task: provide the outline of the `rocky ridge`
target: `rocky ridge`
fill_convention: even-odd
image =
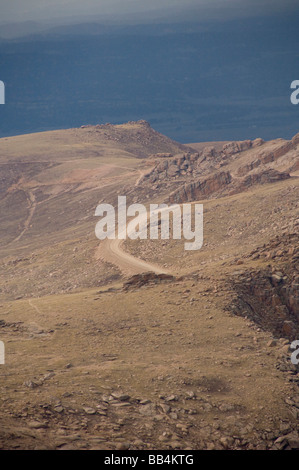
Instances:
[[[157,154],[150,157],[146,164],[153,165],[140,181],[141,188],[150,187],[157,191],[166,187],[172,189],[169,199],[170,202],[183,202],[241,192],[256,184],[264,184],[282,180],[290,177],[290,173],[298,171],[299,167],[299,133],[290,142],[279,139],[269,142],[265,142],[259,138],[253,141],[247,140],[239,142],[225,143],[222,148],[217,150],[215,146],[208,146],[199,152],[189,152],[173,156],[172,154]]]

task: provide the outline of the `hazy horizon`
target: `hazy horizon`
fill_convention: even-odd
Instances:
[[[55,0],[50,2],[46,0],[12,0],[8,2],[0,0],[0,25],[11,24],[21,24],[29,22],[42,24],[51,26],[91,21],[128,24],[154,22],[190,21],[194,22],[217,21],[226,21],[231,19],[293,13],[299,6],[299,0],[265,0],[261,1],[255,0],[87,0],[83,3],[78,0]]]
[[[267,140],[278,137],[289,138],[298,132],[298,107],[290,103],[290,83],[298,78],[298,37],[299,1],[216,0],[162,1],[100,1],[88,0],[83,4],[75,0],[56,2],[30,0],[25,3],[17,0],[6,3],[1,0],[0,51],[0,79],[6,83],[6,104],[0,108],[0,136],[4,136],[109,122],[114,123],[145,119],[157,130],[180,142],[227,140],[239,140],[261,137]],[[12,24],[3,25],[3,21],[16,21]]]

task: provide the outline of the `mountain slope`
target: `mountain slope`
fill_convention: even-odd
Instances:
[[[298,286],[298,208],[299,192],[297,135],[292,141],[251,141],[182,146],[158,134],[143,121],[116,126],[94,126],[0,140],[1,200],[0,340],[5,342],[6,364],[1,370],[0,446],[4,449],[178,449],[298,449],[298,367],[290,362],[290,342],[299,335]],[[204,244],[200,251],[184,251],[184,240],[125,240],[121,248],[127,255],[125,267],[117,249],[107,253],[106,244],[95,237],[95,207],[101,202],[117,204],[117,195],[127,195],[128,203],[139,202],[146,205],[170,200],[175,193],[178,204],[187,201],[204,205]],[[127,278],[126,268],[141,268],[139,260],[156,266],[172,275],[140,274]]]

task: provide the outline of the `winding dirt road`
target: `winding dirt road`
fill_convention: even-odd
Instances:
[[[133,255],[129,254],[122,249],[123,240],[116,239],[112,240],[106,239],[101,241],[100,245],[96,251],[96,259],[106,261],[115,265],[125,274],[128,275],[138,274],[143,272],[150,271],[154,272],[157,274],[168,273],[168,271],[152,263],[150,263],[135,257]]]
[[[157,274],[169,274],[169,271],[157,265],[138,258],[126,252],[122,247],[124,240],[122,239],[103,239],[96,251],[95,256],[96,260],[102,260],[115,265],[126,275],[130,275],[139,274],[144,272],[151,271]],[[135,183],[134,187],[138,186],[144,175],[148,173],[151,169],[146,169],[145,171],[137,170],[139,175]]]
[[[169,271],[157,265],[132,256],[134,255],[129,254],[122,249],[122,245],[126,237],[130,237],[130,232],[127,224],[126,229],[121,232],[116,239],[109,239],[107,238],[101,241],[100,245],[96,251],[96,258],[97,260],[101,259],[111,263],[119,267],[122,272],[130,275],[137,274],[148,271],[151,271],[157,274],[169,274]],[[139,224],[143,224],[147,225],[149,213],[145,213],[139,220]],[[162,212],[169,209],[165,208],[161,210],[153,211],[152,214],[155,212]],[[132,234],[136,227],[131,226]]]

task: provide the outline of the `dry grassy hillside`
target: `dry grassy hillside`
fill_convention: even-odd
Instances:
[[[0,367],[0,448],[6,449],[299,449],[298,423],[299,409],[298,368],[290,362],[290,342],[299,337],[298,285],[299,169],[298,135],[292,140],[229,142],[181,145],[157,133],[143,121],[116,126],[96,126],[0,139],[0,210],[1,214],[0,261],[0,338],[6,347],[6,364]],[[154,203],[170,201],[204,203],[204,245],[200,251],[184,251],[184,240],[127,240],[123,243],[100,242],[95,236],[95,208],[101,202],[116,204],[118,195],[127,195],[128,202]],[[167,276],[153,273],[142,276],[137,259],[168,272]]]

